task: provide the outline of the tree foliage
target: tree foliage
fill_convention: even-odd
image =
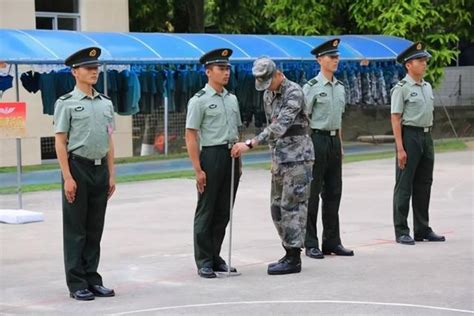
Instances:
[[[451,64],[459,52],[457,48],[460,36],[469,36],[472,17],[464,0],[358,0],[350,6],[350,12],[361,33],[370,33],[391,35],[406,38],[413,41],[422,41],[426,43],[433,57],[430,61],[427,75],[427,79],[436,85],[443,76],[443,68]]]

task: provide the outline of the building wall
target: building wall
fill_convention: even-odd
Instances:
[[[35,0],[0,0],[0,28],[21,29],[35,29]]]
[[[20,82],[20,101],[27,102],[27,134],[22,140],[22,161],[23,165],[41,164],[41,137],[54,137],[52,116],[43,114],[40,91],[34,94],[25,91]],[[81,31],[103,31],[128,32],[129,28],[128,11],[128,0],[79,0],[79,10],[81,22]],[[35,0],[0,0],[0,28],[29,29],[35,29],[36,25],[35,16]],[[116,132],[114,136],[115,144],[115,153],[117,157],[133,156],[132,133],[132,116],[122,116],[116,115]],[[0,166],[11,166],[16,165],[16,139],[4,139],[0,138]],[[16,101],[15,87],[4,92],[0,102]],[[19,74],[32,69],[29,65],[19,65]]]

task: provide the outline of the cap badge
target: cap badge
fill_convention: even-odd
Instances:
[[[333,46],[336,47],[338,45],[339,41],[338,40],[334,40],[333,42]]]
[[[222,57],[226,57],[228,54],[228,50],[223,50],[221,54]]]
[[[89,56],[91,57],[95,57],[97,53],[95,49],[93,49],[89,52]]]
[[[421,50],[422,48],[422,44],[420,43],[418,43],[416,47],[417,50]]]

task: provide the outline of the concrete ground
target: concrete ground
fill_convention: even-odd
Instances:
[[[269,277],[266,273],[267,264],[281,257],[283,252],[269,214],[270,171],[245,168],[235,206],[232,264],[241,272],[241,276],[208,280],[197,276],[193,258],[192,226],[196,197],[193,179],[180,179],[121,184],[109,205],[103,241],[100,271],[107,286],[115,288],[117,296],[113,298],[99,298],[90,302],[79,302],[69,298],[63,274],[60,191],[25,193],[25,209],[45,212],[45,222],[21,225],[0,224],[1,257],[0,266],[0,313],[7,314],[158,315],[195,314],[256,315],[281,314],[304,315],[334,314],[405,315],[450,315],[474,313],[473,234],[474,151],[437,154],[430,212],[432,228],[447,237],[446,243],[418,243],[414,246],[404,246],[394,243],[391,208],[394,179],[393,159],[344,164],[344,189],[340,215],[342,238],[345,246],[354,249],[355,257],[328,256],[323,261],[303,257],[303,271],[299,274]],[[16,196],[0,196],[0,208],[15,208]],[[226,239],[222,254],[226,257],[228,248]]]

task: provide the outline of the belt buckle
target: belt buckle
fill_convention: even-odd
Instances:
[[[424,130],[425,134],[426,133],[430,131],[430,128],[429,127],[425,127]]]
[[[330,131],[330,136],[336,136],[336,132],[337,131],[334,130]]]
[[[101,159],[95,159],[94,161],[94,165],[97,166],[102,164],[102,163]]]

